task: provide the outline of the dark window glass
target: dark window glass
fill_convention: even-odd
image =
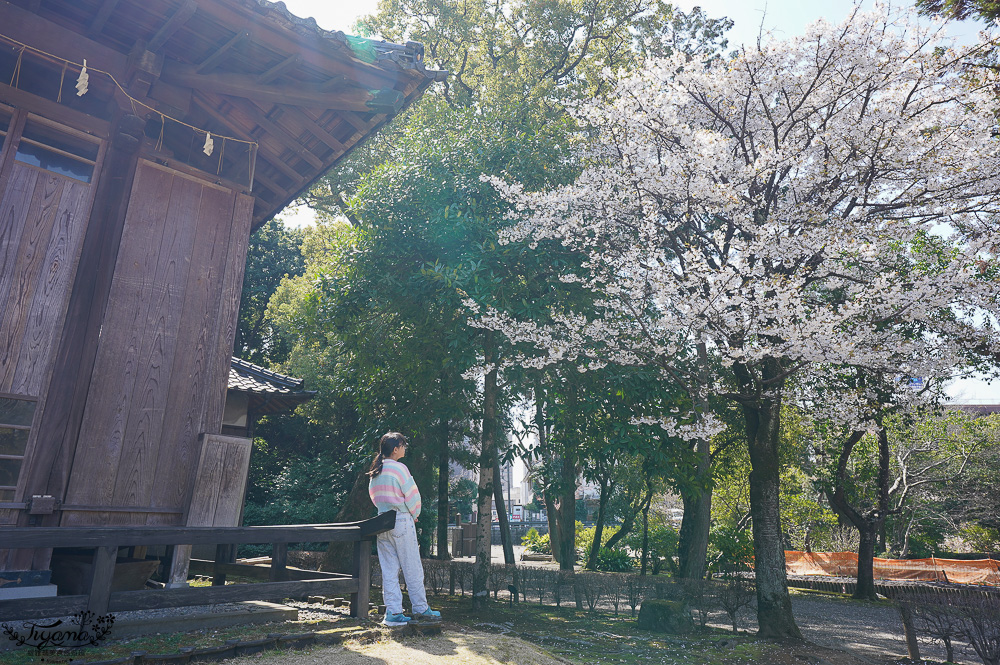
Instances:
[[[0,502],[12,502],[14,498],[14,490],[0,490]]]
[[[0,459],[0,486],[5,486],[12,487],[16,486],[20,469],[22,463],[22,459]]]
[[[0,425],[6,425],[30,427],[35,409],[36,402],[27,400],[3,397],[0,397]]]
[[[17,429],[0,427],[0,455],[23,455],[28,441],[30,431],[26,429]]]
[[[63,133],[45,125],[28,121],[25,127],[17,147],[15,159],[20,162],[87,183],[91,182],[99,145],[78,137]]]

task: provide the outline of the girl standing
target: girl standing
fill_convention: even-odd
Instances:
[[[401,569],[410,595],[413,616],[418,619],[440,619],[440,612],[430,609],[426,599],[423,570],[416,537],[415,522],[421,510],[421,499],[413,478],[406,466],[399,461],[405,454],[408,446],[406,438],[398,432],[389,432],[381,437],[379,454],[375,458],[369,472],[370,479],[369,494],[379,514],[392,510],[396,511],[396,520],[394,529],[377,535],[377,550],[382,573],[383,593],[386,611],[383,623],[388,626],[402,626],[413,620],[403,613],[402,594],[399,583],[399,573]]]

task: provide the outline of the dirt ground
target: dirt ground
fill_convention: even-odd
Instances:
[[[306,652],[270,652],[228,661],[232,665],[568,665],[572,662],[552,654],[537,646],[519,638],[486,633],[446,630],[442,635],[433,637],[409,637],[399,640],[384,640],[370,644],[352,644],[334,647],[317,648]],[[765,645],[752,661],[753,665],[873,665],[876,661],[864,660],[847,653],[811,644],[790,643]],[[748,662],[739,657],[719,664]]]
[[[317,648],[307,652],[272,652],[226,661],[232,665],[399,665],[563,665],[568,662],[552,655],[533,645],[520,639],[484,633],[446,631],[441,636],[427,637],[410,637],[399,641],[385,640],[370,644],[351,644],[337,647]]]

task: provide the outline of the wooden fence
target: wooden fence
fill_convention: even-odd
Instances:
[[[367,616],[371,578],[370,547],[377,534],[391,530],[395,523],[395,513],[391,511],[372,519],[351,523],[242,527],[106,527],[0,528],[0,543],[6,549],[69,547],[94,549],[88,594],[0,601],[0,621],[65,616],[87,609],[99,614],[129,611],[256,600],[278,600],[316,595],[350,594],[352,616]],[[199,545],[218,545],[213,586],[208,588],[177,588],[111,592],[111,586],[118,549],[126,546]],[[301,542],[354,542],[351,574],[290,570],[286,566],[288,544]],[[231,545],[271,543],[272,562],[269,568],[227,562]],[[266,578],[267,582],[247,584],[225,585],[225,574],[241,575],[255,579]]]

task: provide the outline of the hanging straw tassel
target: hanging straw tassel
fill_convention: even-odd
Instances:
[[[77,96],[82,96],[88,92],[89,86],[89,75],[87,70],[86,59],[84,59],[82,67],[76,83]]]

